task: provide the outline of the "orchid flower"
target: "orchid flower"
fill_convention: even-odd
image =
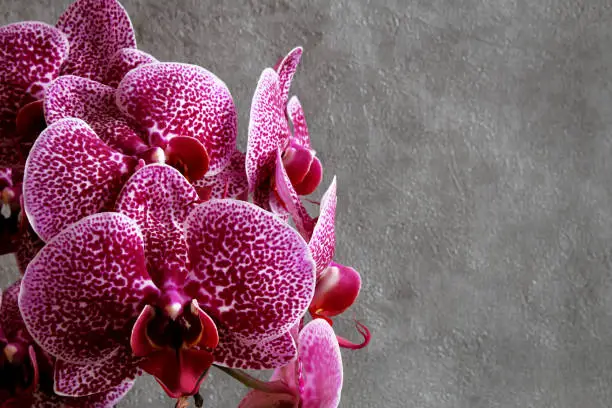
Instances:
[[[23,407],[42,408],[60,408],[64,407],[81,408],[110,408],[129,391],[132,385],[132,381],[126,381],[105,392],[79,398],[72,398],[59,395],[54,392],[53,385],[53,373],[54,359],[39,348],[26,329],[18,308],[17,301],[20,285],[20,280],[0,294],[0,408],[19,408]]]
[[[100,213],[85,217],[55,235],[30,263],[23,278],[19,306],[29,331],[42,348],[58,360],[55,369],[56,390],[66,395],[81,396],[96,390],[106,390],[137,374],[141,369],[153,375],[172,398],[195,394],[213,363],[235,368],[264,369],[285,365],[295,357],[295,344],[289,330],[306,311],[314,293],[315,265],[307,245],[298,233],[274,215],[246,202],[230,199],[214,199],[200,204],[196,190],[175,168],[155,163],[138,170],[124,186],[117,200],[115,212]]]
[[[148,163],[164,163],[174,166],[192,181],[220,173],[216,180],[227,181],[230,185],[240,184],[240,177],[231,177],[224,169],[232,160],[240,162],[240,156],[235,154],[236,126],[236,112],[230,92],[222,81],[202,67],[176,63],[150,63],[129,71],[116,89],[91,80],[72,76],[59,77],[47,90],[44,101],[46,118],[49,126],[36,141],[26,164],[24,179],[24,203],[26,212],[33,229],[46,242],[65,226],[86,216],[112,207],[122,186],[134,171]]]
[[[271,380],[281,380],[288,384],[291,389],[295,390],[295,395],[276,393],[268,393],[253,389],[241,402],[238,408],[269,408],[274,407],[299,408],[336,408],[339,404],[343,380],[343,369],[339,345],[332,327],[323,319],[314,319],[303,327],[297,336],[298,352],[298,358],[286,366],[275,370]]]
[[[18,231],[14,228],[15,220],[19,217],[22,175],[27,156],[34,141],[46,126],[43,110],[42,98],[50,83],[59,76],[69,74],[96,79],[115,86],[129,70],[141,64],[156,61],[153,57],[136,49],[135,35],[130,20],[122,6],[115,0],[76,0],[60,18],[56,27],[40,22],[22,22],[0,27],[0,54],[4,56],[0,70],[0,165],[12,170],[10,186],[4,185],[2,192],[2,215],[4,219],[0,221],[0,253],[19,251],[22,245],[32,247],[32,242],[22,242],[23,228]]]
[[[293,218],[299,231],[308,239],[313,227],[313,221],[308,215],[304,207],[287,196],[293,193],[296,197],[313,193],[322,180],[322,167],[311,146],[303,111],[297,97],[293,97],[288,101],[289,88],[302,54],[302,47],[293,50],[276,65],[275,69],[267,68],[262,73],[253,97],[250,116],[248,143],[246,157],[246,169],[249,187],[249,191],[253,193],[254,202],[266,209],[270,209],[282,215],[288,211]],[[287,116],[292,120],[294,134],[290,134]]]

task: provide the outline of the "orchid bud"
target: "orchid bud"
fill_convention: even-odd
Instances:
[[[316,285],[315,294],[309,308],[310,312],[314,315],[325,317],[330,317],[335,316],[343,312],[353,304],[359,293],[361,285],[361,281],[359,273],[352,268],[332,262],[320,275]]]

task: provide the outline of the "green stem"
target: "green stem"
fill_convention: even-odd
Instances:
[[[241,370],[228,368],[226,367],[215,365],[215,367],[232,377],[246,386],[250,388],[268,393],[287,394],[296,397],[296,391],[287,385],[284,381],[280,380],[267,382],[256,379],[247,373]]]

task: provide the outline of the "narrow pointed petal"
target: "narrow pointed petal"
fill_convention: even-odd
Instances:
[[[81,119],[91,127],[98,137],[112,148],[119,150],[126,154],[133,154],[146,150],[148,146],[122,113],[117,108],[115,102],[115,89],[95,81],[71,75],[66,75],[55,80],[46,92],[44,102],[45,118],[49,125],[66,118],[76,118]]]
[[[246,156],[246,170],[250,193],[273,175],[276,152],[281,145],[282,123],[285,119],[281,106],[281,93],[278,73],[271,69],[267,69],[262,72],[252,100],[248,133],[248,142]]]
[[[360,343],[355,343],[351,341],[340,336],[336,336],[340,347],[354,350],[361,349],[367,346],[371,339],[371,334],[369,329],[363,324],[357,321],[355,322],[358,333],[363,337],[363,341]]]
[[[161,288],[170,281],[180,288],[187,273],[187,249],[183,232],[183,225],[193,204],[198,200],[198,195],[192,185],[174,168],[164,165],[148,165],[136,172],[126,183],[117,200],[115,210],[133,219],[139,226],[145,241],[147,268],[149,274],[157,286]]]
[[[125,48],[136,48],[135,34],[130,20],[124,8],[115,0],[77,0],[69,7],[59,19],[56,27],[66,35],[70,43],[70,51],[68,59],[62,69],[62,75],[71,74],[99,81],[103,80],[106,65],[118,50]]]
[[[222,326],[237,336],[253,343],[276,337],[290,328],[303,314],[312,298],[314,286],[314,263],[303,239],[288,225],[277,218],[272,214],[246,202],[228,199],[224,200],[213,200],[197,205],[189,215],[185,224],[187,242],[192,269],[191,281],[186,288],[190,296],[198,299],[200,306]]]
[[[303,51],[302,47],[296,47],[288,53],[284,59],[280,61],[276,69],[279,76],[281,93],[280,100],[283,107],[287,104],[288,96],[292,80],[300,61]]]
[[[39,390],[33,394],[33,401],[30,408],[113,408],[127,393],[133,387],[133,381],[127,380],[108,391],[84,397],[64,397],[53,394],[48,394]]]
[[[105,209],[111,208],[121,188],[137,164],[136,160],[118,153],[102,142],[86,123],[78,119],[62,119],[46,129],[35,142],[27,161],[23,184],[24,194],[24,208],[33,229],[42,240],[47,241],[68,225],[86,216]]]
[[[261,391],[253,390],[248,393],[242,400],[237,408],[292,408],[299,407],[295,397],[287,394],[267,393]]]
[[[138,66],[150,63],[158,62],[154,57],[144,52],[134,48],[123,48],[115,53],[109,62],[104,75],[104,83],[109,86],[116,88],[127,73]]]
[[[147,274],[145,267],[143,238],[136,223],[124,215],[116,213],[103,213],[90,216],[65,229],[52,239],[30,263],[23,278],[19,298],[19,307],[30,334],[45,351],[60,359],[80,364],[94,363],[104,360],[124,342],[128,344],[131,325],[143,307],[157,292]]]
[[[219,344],[214,351],[215,363],[232,368],[247,369],[270,369],[284,366],[295,359],[297,351],[294,339],[291,334],[287,332],[277,338],[254,344],[248,344],[244,342],[227,332],[220,332],[220,339]]]
[[[284,168],[282,161],[282,155],[279,149],[277,153],[275,177],[275,182],[276,190],[281,200],[291,215],[297,229],[305,239],[310,239],[315,224],[315,220],[311,218],[292,185],[290,180]]]
[[[317,284],[314,297],[309,308],[312,314],[328,318],[342,313],[354,303],[358,296],[361,286],[361,279],[359,273],[353,268],[332,262],[318,277]]]
[[[303,109],[297,96],[292,96],[287,105],[287,114],[293,125],[293,141],[305,148],[311,148],[309,133]]]
[[[206,191],[206,197],[199,196],[203,199],[214,199],[231,198],[238,199],[244,197],[248,187],[248,183],[245,171],[245,154],[236,150],[231,158],[230,163],[218,174],[202,178],[195,182],[194,185],[198,191]]]
[[[174,63],[156,63],[144,65],[129,72],[120,83],[117,90],[117,104],[123,113],[130,117],[148,133],[150,145],[164,148],[171,138],[177,136],[186,136],[195,138],[203,144],[209,156],[209,174],[216,174],[226,166],[235,149],[237,130],[237,117],[232,97],[224,82],[203,68],[193,65]]]
[[[23,101],[24,93],[35,99],[42,98],[44,90],[51,80],[58,76],[62,65],[67,57],[69,48],[68,41],[60,31],[47,24],[39,22],[21,22],[0,27],[0,50],[2,69],[0,73],[0,88],[3,94],[12,89],[11,105]],[[2,104],[2,112],[0,116],[5,116],[4,109],[10,109],[8,105]]]
[[[300,333],[298,343],[298,352],[302,367],[302,378],[303,382],[300,387],[301,400],[303,408],[334,408],[338,406],[340,399],[343,380],[343,371],[340,350],[335,334],[331,326],[324,319],[315,319],[306,325]]]
[[[317,266],[317,277],[328,267],[332,260],[334,255],[336,242],[335,237],[335,216],[337,201],[336,188],[336,179],[335,176],[332,182],[323,196],[320,207],[320,213],[308,245]]]
[[[116,350],[105,359],[97,362],[84,364],[70,363],[60,360],[56,360],[54,371],[54,392],[60,396],[77,397],[83,397],[105,392],[111,391],[122,384],[133,382],[139,372],[136,362],[131,356],[130,352],[125,348],[121,348]]]

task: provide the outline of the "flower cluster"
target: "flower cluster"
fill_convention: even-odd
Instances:
[[[290,85],[303,51],[298,47],[261,74],[252,102],[246,154],[237,150],[237,117],[233,99],[225,83],[203,67],[163,61],[137,49],[133,28],[125,11],[116,0],[76,0],[53,26],[38,22],[22,22],[0,27],[0,188],[0,253],[14,253],[23,277],[0,294],[0,407],[112,407],[129,391],[137,375],[150,374],[180,407],[192,396],[200,406],[199,388],[213,365],[253,388],[240,407],[337,407],[343,380],[340,347],[356,349],[366,346],[371,335],[363,324],[356,325],[364,340],[358,345],[334,334],[332,319],[354,304],[362,284],[358,272],[334,261],[335,241],[336,182],[335,177],[320,199],[318,217],[312,218],[302,201],[316,191],[323,179],[323,166],[312,148],[303,110],[296,96],[289,98]],[[270,381],[257,380],[240,370],[276,369]]]

